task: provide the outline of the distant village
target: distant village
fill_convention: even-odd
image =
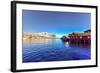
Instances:
[[[52,39],[56,37],[56,35],[54,34],[50,34],[46,32],[31,33],[25,32],[23,34],[23,40],[32,39]]]

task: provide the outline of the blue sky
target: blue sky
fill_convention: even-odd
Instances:
[[[44,11],[28,10],[23,10],[22,13],[22,20],[23,28],[23,32],[34,32],[32,33],[36,32],[34,33],[39,32],[46,32],[50,33],[55,34],[58,36],[63,36],[61,35],[68,34],[74,32],[82,32],[86,30],[91,28],[91,24],[90,21],[91,23],[90,17],[91,19],[91,14],[89,13],[80,13],[76,12],[78,13],[74,12],[64,12],[48,11]]]

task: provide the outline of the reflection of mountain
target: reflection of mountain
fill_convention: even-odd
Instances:
[[[56,35],[54,34],[50,34],[46,32],[34,33],[30,33],[24,32],[23,35],[23,40],[33,39],[31,40],[38,39],[51,39],[56,38]]]

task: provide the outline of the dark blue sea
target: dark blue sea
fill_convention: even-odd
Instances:
[[[32,40],[31,42],[31,40],[27,42],[23,42],[22,57],[22,59],[23,63],[36,62],[41,62],[56,61],[62,61],[77,60],[84,60],[91,59],[91,52],[90,45],[78,44],[69,44],[69,42],[64,42],[60,39],[42,39],[40,40]]]

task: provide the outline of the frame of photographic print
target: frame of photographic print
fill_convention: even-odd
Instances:
[[[97,67],[98,63],[97,65],[98,58],[97,60],[97,21],[98,23],[97,19],[98,21],[97,16],[98,16],[97,13],[98,11],[97,6],[82,5],[66,4],[51,3],[35,2],[19,1],[12,1],[11,4],[11,71],[14,72],[30,71],[34,71],[47,70],[63,69],[67,69],[80,68],[93,67]],[[21,34],[17,32],[19,32],[19,29],[21,30],[23,30],[19,28],[23,28],[21,27],[19,27],[17,26],[20,20],[18,18],[19,14],[18,13],[19,10],[18,9],[22,8],[22,9],[26,7],[27,7],[28,4],[29,7],[33,6],[38,5],[36,6],[41,5],[39,6],[44,5],[42,6],[47,7],[51,6],[51,10],[53,7],[58,7],[58,10],[60,6],[60,10],[62,7],[65,11],[65,8],[69,7],[70,10],[70,6],[72,8],[79,8],[79,9],[83,8],[85,9],[86,7],[87,11],[89,8],[90,12],[92,9],[94,13],[95,20],[94,20],[95,36],[94,34],[95,38],[94,39],[95,43],[93,44],[95,49],[93,50],[95,51],[94,54],[94,61],[93,65],[92,63],[88,65],[87,63],[85,64],[76,65],[72,66],[73,65],[69,66],[71,65],[67,66],[64,62],[65,66],[62,65],[64,64],[57,66],[56,65],[59,63],[56,64],[54,63],[51,63],[56,66],[54,66],[46,67],[47,66],[43,67],[38,67],[34,68],[34,66],[30,65],[29,66],[31,67],[27,68],[24,68],[28,66],[27,65],[25,66],[24,64],[23,67],[19,67],[18,69],[19,64],[21,65],[23,65],[19,63],[16,61],[19,61],[18,57],[16,56],[18,56],[18,52],[17,50],[18,48],[20,49],[22,48],[18,47],[18,44],[17,42],[19,41],[23,41],[20,39],[19,40],[17,35]],[[21,7],[22,4],[22,6],[26,5],[25,7]],[[37,7],[34,9],[39,8],[40,7],[38,7]],[[50,65],[48,64],[46,64],[46,65]],[[90,29],[93,30],[94,30],[94,29]],[[38,10],[40,9],[36,9]],[[45,61],[44,63],[45,65]],[[36,63],[35,65],[37,65]],[[41,65],[43,65],[42,63]],[[19,44],[20,46],[20,43]]]

